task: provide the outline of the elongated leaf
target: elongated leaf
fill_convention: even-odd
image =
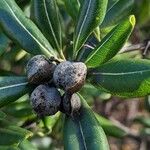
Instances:
[[[0,57],[5,51],[6,50],[7,50],[10,40],[2,33],[0,31]]]
[[[8,76],[6,77],[0,77],[0,107],[1,107],[10,103],[16,100],[20,97],[27,93],[29,90],[27,79],[26,77],[9,76]]]
[[[6,116],[6,114],[4,112],[0,111],[0,119],[4,119]]]
[[[61,28],[59,14],[60,16],[59,11],[56,4],[56,0],[33,0],[32,4],[32,11],[31,16],[42,32],[49,41],[53,47],[54,48],[59,51],[62,49],[62,45]]]
[[[103,130],[98,123],[92,111],[89,107],[84,99],[80,96],[80,97],[82,101],[82,106],[78,116],[77,116],[74,118],[72,118],[66,117],[65,121],[64,132],[64,142],[65,150],[83,150],[81,149],[90,150],[107,150],[109,149],[107,141],[105,134]]]
[[[138,59],[133,60],[129,59],[130,60],[113,60],[105,64],[100,67],[93,69],[89,74],[89,81],[95,86],[100,89],[112,94],[124,97],[141,97],[150,94],[150,61],[148,60],[136,60]]]
[[[121,138],[127,135],[128,133],[126,132],[128,131],[116,125],[111,121],[95,113],[95,115],[98,121],[104,130],[107,135],[119,138]]]
[[[20,149],[14,146],[0,146],[0,150],[20,150]]]
[[[24,141],[20,143],[19,148],[22,150],[37,150],[37,148],[32,145],[31,142],[27,141],[29,140],[24,140]]]
[[[86,63],[88,67],[96,67],[103,63],[107,62],[109,60],[114,57],[117,53],[123,46],[125,42],[126,42],[134,27],[135,23],[135,18],[133,15],[126,19],[118,25],[109,33],[103,39],[100,43],[91,53],[85,62]]]
[[[77,23],[74,35],[74,41],[73,39],[74,45],[74,52],[77,53],[83,45],[84,44],[86,40],[96,27],[101,24],[104,18],[107,6],[107,0],[84,0],[83,4],[80,9],[78,22]]]
[[[104,27],[106,27],[114,25],[124,18],[128,16],[128,14],[129,16],[133,7],[134,1],[134,0],[120,0],[118,1],[111,6],[107,11],[105,18],[101,26]]]
[[[0,137],[1,141],[0,139],[0,145],[12,145],[20,143],[21,141],[25,139],[24,135],[21,134],[21,133],[8,129],[4,129],[0,128]]]
[[[83,1],[81,2],[78,1],[80,0],[65,0],[65,6],[67,11],[70,15],[74,21],[76,21],[78,16],[79,10],[81,6],[82,4],[83,6]],[[94,33],[95,37],[100,41],[100,30],[99,26],[97,27],[96,28],[93,33]]]
[[[55,56],[55,55],[52,48],[49,43],[40,31],[33,22],[26,17],[22,11],[17,5],[14,0],[1,0],[0,3],[0,24],[4,31],[10,38],[14,40],[24,49],[28,52],[34,54],[42,54],[40,53],[47,55],[48,57]]]
[[[79,0],[64,0],[66,9],[69,14],[72,18],[74,20],[78,19],[77,18],[80,6]]]
[[[13,131],[16,132],[18,132],[20,134],[26,139],[33,135],[32,132],[29,131],[23,128],[16,126],[12,125],[14,126],[11,125],[5,128]]]

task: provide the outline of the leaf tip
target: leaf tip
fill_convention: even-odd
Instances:
[[[132,26],[134,27],[136,22],[136,19],[134,15],[131,15],[129,18],[129,20]]]

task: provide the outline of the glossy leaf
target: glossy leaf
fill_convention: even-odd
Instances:
[[[62,36],[61,38],[62,33],[60,21],[59,11],[56,2],[56,0],[33,0],[32,3],[32,9],[31,16],[37,25],[53,47],[55,49],[59,51],[62,49]]]
[[[37,148],[32,145],[32,143],[27,140],[22,141],[19,145],[19,148],[22,150],[37,150]]]
[[[123,60],[113,60],[105,64],[100,67],[93,69],[89,74],[88,78],[91,83],[95,86],[101,90],[103,90],[106,92],[111,93],[114,95],[116,95],[124,97],[141,97],[150,94],[150,61],[148,60],[143,60],[131,59],[125,60],[121,59]]]
[[[17,132],[23,136],[24,136],[25,140],[26,139],[33,135],[32,132],[29,131],[23,128],[17,126],[11,125],[10,125],[7,127],[5,128],[13,131],[16,132]]]
[[[29,90],[27,79],[26,77],[9,76],[8,76],[6,77],[0,77],[0,107],[1,107],[15,101],[16,100],[20,97],[27,93]]]
[[[23,96],[18,99],[17,100],[17,101],[6,106],[3,110],[7,115],[12,116],[16,118],[22,119],[29,118],[33,117],[34,116],[33,112],[32,107],[30,104],[29,96],[27,94]]]
[[[65,150],[79,150],[83,149],[90,150],[108,150],[109,148],[107,141],[106,136],[103,130],[98,123],[92,111],[89,107],[85,100],[80,96],[80,97],[82,101],[82,106],[80,111],[78,115],[73,118],[67,117],[67,115],[65,119],[64,132],[64,146]]]
[[[2,33],[0,31],[0,56],[6,51],[9,45],[10,40]]]
[[[135,24],[135,18],[133,15],[126,19],[118,25],[110,32],[108,33],[94,50],[89,55],[86,61],[85,62],[88,67],[96,67],[106,62],[115,56],[118,52],[123,46],[127,40],[133,29]]]
[[[56,56],[55,55],[52,48],[49,43],[46,39],[41,32],[32,21],[28,19],[22,11],[15,2],[14,0],[1,0],[0,3],[0,25],[3,29],[6,34],[12,39],[17,42],[20,46],[28,52],[35,55],[38,54],[44,54],[49,57],[54,56]]]
[[[0,111],[0,119],[4,119],[6,116],[6,114],[4,112]]]
[[[65,7],[67,11],[72,18],[74,20],[78,19],[77,18],[80,6],[79,0],[64,0],[65,4]]]
[[[105,28],[106,27],[114,25],[120,22],[120,20],[124,20],[122,19],[126,17],[129,15],[130,15],[132,8],[133,8],[134,0],[120,0],[116,2],[107,10],[107,12],[105,18],[101,26]]]
[[[73,43],[74,45],[74,49],[75,55],[81,48],[89,36],[97,26],[99,26],[102,22],[104,18],[106,10],[107,4],[107,0],[85,0],[82,5],[79,12],[79,16],[77,24],[75,30]]]
[[[22,141],[26,138],[26,134],[22,132],[23,131],[17,128],[17,131],[15,130],[3,128],[0,128],[0,137],[1,141],[0,139],[0,145],[16,145]]]
[[[98,121],[104,130],[107,135],[119,138],[121,138],[127,135],[128,133],[126,129],[116,125],[111,121],[95,113],[95,115]]]

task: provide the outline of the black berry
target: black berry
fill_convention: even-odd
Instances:
[[[79,112],[79,111],[81,107],[81,102],[79,96],[75,93],[73,94],[65,93],[63,96],[62,100],[61,109],[62,112],[69,115],[73,115],[72,116]]]
[[[55,83],[58,87],[62,88],[66,91],[70,93],[74,93],[80,90],[84,84],[86,77],[87,72],[87,68],[85,64],[81,62],[72,62],[66,61],[61,63],[60,63],[56,68],[54,72],[53,78]]]
[[[53,115],[58,112],[61,102],[61,96],[59,91],[55,88],[50,87],[47,85],[39,85],[32,93],[30,98],[32,106],[34,110],[37,114],[39,117]]]
[[[37,55],[35,56],[31,59],[29,61],[26,68],[27,74],[28,79],[29,83],[34,84],[42,84],[49,81],[51,78],[52,80],[53,73],[55,68],[55,64],[49,62],[45,57],[46,56],[41,55]]]

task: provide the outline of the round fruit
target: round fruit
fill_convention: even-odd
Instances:
[[[46,116],[53,115],[58,112],[61,102],[61,96],[59,91],[55,88],[50,87],[47,85],[39,85],[32,93],[30,98],[32,106],[34,110],[40,118],[41,117]]]
[[[56,65],[48,61],[45,56],[41,55],[37,55],[35,56],[31,59],[29,61],[26,68],[27,74],[28,79],[29,83],[34,84],[41,84],[47,82],[51,79],[52,79],[53,73]]]
[[[87,68],[85,64],[81,62],[72,62],[66,61],[61,63],[56,67],[56,68],[54,72],[53,77],[55,83],[58,87],[62,88],[66,91],[70,93],[74,93],[80,90],[84,84],[86,77],[87,72]]]
[[[81,106],[81,102],[79,96],[75,93],[71,95],[67,93],[66,92],[63,96],[62,102],[61,106],[62,104],[62,112],[68,114],[68,115],[72,115],[73,116],[74,115],[80,110]]]

